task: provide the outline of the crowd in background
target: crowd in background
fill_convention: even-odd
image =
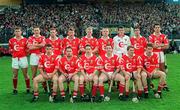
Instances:
[[[12,8],[8,8],[4,10],[4,14],[1,14],[0,35],[0,43],[6,43],[13,34],[13,30],[15,26],[21,26],[23,29],[23,35],[27,37],[32,34],[32,30],[33,26],[38,25],[41,29],[42,35],[49,36],[49,27],[56,27],[60,35],[65,35],[66,31],[69,26],[74,26],[76,30],[78,37],[82,36],[86,27],[91,26],[97,29],[103,24],[124,24],[128,23],[132,26],[139,24],[141,27],[141,32],[146,38],[151,32],[151,27],[154,22],[159,22],[162,27],[162,32],[168,35],[172,35],[173,31],[179,29],[180,24],[179,19],[180,21],[180,5],[174,5],[159,3],[161,4],[125,4],[127,5],[119,4],[98,4],[94,5],[80,4],[74,4],[52,5],[28,5],[19,9],[21,10],[16,10]]]

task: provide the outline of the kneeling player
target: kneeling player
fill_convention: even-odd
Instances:
[[[65,53],[64,57],[61,58],[59,62],[59,69],[61,73],[61,75],[60,75],[58,80],[60,91],[61,96],[64,101],[65,97],[65,94],[63,82],[67,81],[69,83],[70,83],[69,81],[74,81],[74,87],[73,98],[72,96],[73,100],[76,100],[77,98],[78,84],[79,80],[79,76],[77,75],[78,71],[78,60],[77,56],[73,55],[73,52],[71,47],[66,47],[65,52]],[[71,89],[70,87],[69,89]]]
[[[161,88],[162,90],[164,83],[165,85],[166,76],[167,75],[163,72],[159,70],[158,61],[158,57],[157,55],[153,53],[153,45],[151,44],[147,44],[146,50],[143,56],[141,56],[141,60],[142,68],[143,70],[141,74],[142,78],[142,83],[144,87],[145,98],[146,97],[148,97],[148,93],[147,78],[151,79],[154,78],[159,78],[159,84],[157,92],[155,91],[154,90],[155,94],[156,99],[157,98],[161,98]]]
[[[100,62],[98,61],[101,65],[102,66],[100,70],[101,72],[100,76],[99,77],[99,87],[101,98],[101,102],[104,98],[104,85],[103,83],[109,80],[113,80],[121,82],[119,84],[119,99],[122,100],[123,100],[123,96],[125,81],[124,77],[119,73],[118,73],[120,69],[119,63],[119,59],[118,56],[114,55],[113,54],[112,52],[113,50],[111,45],[106,45],[106,49],[105,47],[107,53],[106,54],[101,56],[100,58]]]
[[[34,96],[32,101],[37,101],[38,99],[38,84],[39,82],[43,82],[51,80],[53,84],[53,90],[52,94],[49,95],[52,95],[53,101],[56,101],[57,84],[58,79],[57,70],[55,67],[57,64],[56,58],[57,56],[53,54],[53,49],[51,45],[50,44],[46,44],[45,48],[46,50],[46,54],[44,54],[40,56],[39,64],[38,68],[39,67],[40,74],[33,79],[34,91]]]
[[[122,72],[124,73],[126,84],[126,88],[125,90],[126,94],[126,98],[130,97],[129,96],[129,83],[131,78],[132,78],[134,82],[135,79],[138,89],[138,95],[139,97],[137,98],[140,98],[142,94],[142,86],[140,74],[141,70],[141,69],[137,67],[140,66],[140,63],[138,63],[138,57],[134,55],[134,47],[132,46],[128,46],[127,49],[127,55],[123,55],[122,58],[122,62],[121,60],[122,66]]]
[[[82,100],[84,97],[84,82],[85,82],[87,83],[85,84],[90,83],[89,86],[91,83],[92,82],[93,82],[92,93],[92,98],[95,99],[97,86],[98,86],[98,77],[96,73],[96,66],[98,58],[94,55],[93,55],[91,46],[90,45],[86,45],[85,48],[85,54],[81,56],[80,60],[81,70],[80,80],[79,84],[80,83],[79,87],[81,95]]]

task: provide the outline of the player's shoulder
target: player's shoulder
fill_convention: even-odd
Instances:
[[[125,34],[123,38],[130,39],[130,37],[126,35]]]
[[[35,37],[32,35],[27,38],[31,39],[34,39]]]
[[[152,57],[158,57],[158,55],[154,53],[153,52]]]
[[[156,36],[154,34],[150,34],[149,37],[150,38],[152,38]]]
[[[86,38],[84,35],[81,39],[82,41],[87,39]]]
[[[16,40],[15,37],[13,37],[9,39],[9,42],[15,41]]]
[[[125,54],[123,54],[122,57],[123,59],[129,57]]]
[[[79,58],[75,55],[73,55],[73,59],[76,60]]]
[[[46,54],[45,53],[41,53],[40,56],[40,58],[42,58],[46,57]]]
[[[101,37],[97,39],[99,42],[103,40]]]

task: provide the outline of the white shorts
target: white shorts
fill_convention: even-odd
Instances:
[[[155,52],[153,53],[157,54],[158,58],[158,63],[164,63],[165,61],[165,59],[164,52]]]
[[[23,57],[19,58],[12,58],[12,68],[16,69],[23,68],[28,68],[28,62],[27,57]]]
[[[30,65],[35,65],[35,66],[39,64],[39,55],[38,55],[34,53],[33,52],[30,56]]]

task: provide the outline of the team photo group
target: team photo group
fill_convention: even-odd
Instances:
[[[40,34],[40,27],[36,26],[33,29],[33,35],[27,38],[23,37],[21,27],[16,27],[14,30],[14,37],[9,40],[9,49],[12,55],[13,91],[13,95],[18,95],[18,72],[21,68],[25,81],[26,87],[26,92],[33,94],[31,102],[37,102],[40,96],[39,86],[42,86],[44,90],[49,94],[46,101],[54,102],[65,101],[66,98],[72,103],[73,103],[79,100],[82,102],[86,101],[95,102],[110,101],[112,92],[111,91],[113,86],[118,92],[117,98],[121,101],[126,101],[130,99],[134,102],[138,102],[143,99],[154,98],[163,98],[162,90],[170,91],[169,90],[166,79],[167,75],[166,67],[165,69],[166,58],[163,51],[169,48],[169,42],[167,36],[161,33],[161,27],[158,23],[153,25],[153,33],[147,38],[140,35],[140,26],[134,27],[134,36],[126,36],[124,27],[117,27],[117,36],[109,37],[110,33],[108,28],[102,28],[100,31],[101,35],[98,39],[93,36],[93,27],[88,27],[85,31],[86,35],[80,38],[76,36],[74,27],[70,27],[67,31],[67,36],[62,39],[58,37],[56,28],[49,29],[50,35],[46,38]],[[151,79],[157,79],[158,83],[153,83]],[[149,94],[151,89],[153,92],[153,97]],[[28,73],[28,66],[31,70],[31,73]],[[107,90],[105,85],[107,85]]]

